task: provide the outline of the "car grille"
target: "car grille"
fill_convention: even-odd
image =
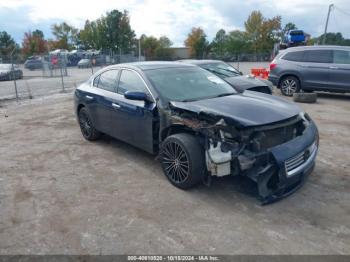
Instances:
[[[282,144],[291,140],[296,137],[296,124],[292,125],[286,126],[283,127],[264,131],[264,139],[261,139],[260,142],[261,149],[266,149]]]
[[[287,172],[289,172],[294,169],[296,168],[305,162],[305,156],[304,158],[305,152],[303,152],[285,161],[285,167]]]
[[[309,159],[309,158],[316,148],[317,147],[315,141],[313,144],[304,151],[298,154],[291,158],[290,158],[285,161],[285,167],[287,175],[288,176],[292,174],[292,171],[300,166]]]

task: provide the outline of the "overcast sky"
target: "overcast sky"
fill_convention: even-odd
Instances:
[[[86,19],[92,20],[96,19],[106,12],[115,9],[129,11],[132,26],[137,36],[144,34],[157,36],[166,35],[172,40],[175,46],[183,46],[183,42],[191,28],[200,26],[204,29],[210,41],[214,36],[221,27],[227,31],[238,29],[244,29],[244,22],[252,10],[260,10],[265,17],[282,16],[282,23],[293,22],[301,29],[315,37],[323,33],[329,3],[334,3],[336,7],[331,14],[328,32],[340,32],[350,39],[350,0],[335,0],[331,1],[319,0],[196,0],[144,0],[100,0],[96,1],[68,0],[53,1],[47,0],[0,0],[0,31],[4,30],[11,34],[17,42],[21,42],[25,31],[39,29],[43,31],[46,38],[52,38],[50,27],[53,23],[65,21],[81,29]]]

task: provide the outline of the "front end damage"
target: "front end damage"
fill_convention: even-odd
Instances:
[[[242,175],[248,177],[257,183],[259,196],[263,204],[269,203],[289,195],[298,189],[303,183],[306,177],[313,169],[318,147],[318,131],[312,120],[303,113],[289,119],[266,125],[249,127],[244,127],[234,120],[218,116],[209,112],[194,113],[186,110],[173,107],[171,111],[171,118],[173,123],[186,126],[200,136],[205,150],[205,158],[208,177],[214,176],[219,177],[230,175]]]

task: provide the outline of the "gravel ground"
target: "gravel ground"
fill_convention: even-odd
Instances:
[[[0,254],[182,254],[186,253],[229,254],[350,254],[350,137],[350,95],[320,95],[318,104],[300,104],[317,123],[320,133],[320,149],[316,167],[304,187],[290,197],[271,205],[261,206],[255,198],[253,185],[248,180],[227,177],[215,180],[212,187],[200,186],[188,191],[182,191],[172,186],[163,175],[160,166],[153,156],[114,139],[107,137],[92,143],[83,139],[73,113],[72,94],[68,93],[9,105],[0,109]]]

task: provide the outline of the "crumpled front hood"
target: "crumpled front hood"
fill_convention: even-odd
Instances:
[[[224,79],[227,82],[237,89],[238,91],[242,92],[247,89],[254,87],[261,86],[267,86],[267,84],[260,80],[259,79],[247,76],[236,76],[234,77],[228,77]]]
[[[264,125],[285,120],[298,115],[302,110],[295,104],[278,97],[256,92],[246,91],[245,93],[239,94],[190,102],[171,102],[172,107],[193,112],[197,114],[206,114],[220,118],[224,118],[226,122],[245,127]]]

